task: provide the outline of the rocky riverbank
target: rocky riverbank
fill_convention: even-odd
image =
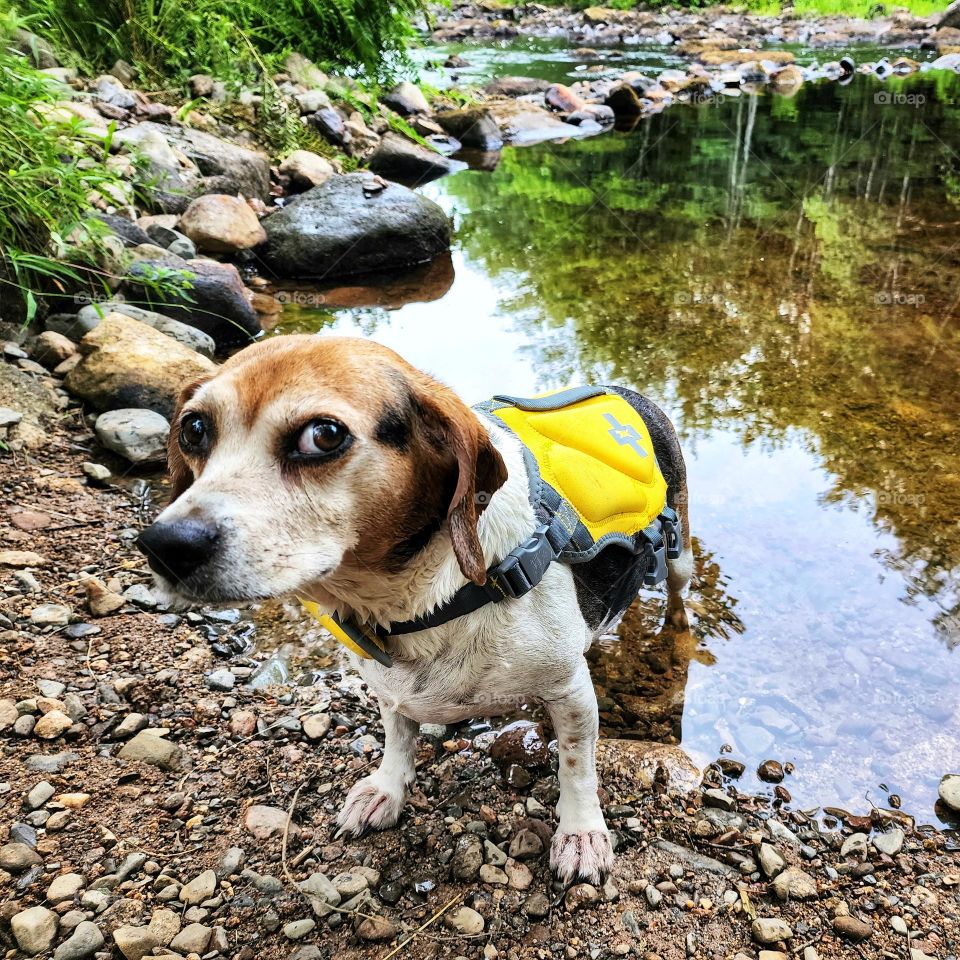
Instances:
[[[258,642],[257,625],[245,611],[211,608],[180,615],[162,610],[133,539],[163,499],[163,487],[102,448],[122,445],[124,427],[85,413],[49,366],[72,359],[60,336],[45,335],[24,351],[8,343],[0,370],[7,409],[0,410],[6,453],[0,460],[0,568],[4,593],[0,602],[0,940],[13,956],[126,957],[316,958],[338,956],[480,957],[722,957],[774,960],[843,956],[942,958],[957,954],[960,878],[955,838],[915,824],[906,811],[877,809],[867,818],[836,810],[815,819],[792,806],[789,784],[804,773],[770,760],[760,772],[772,792],[756,798],[736,791],[743,765],[728,754],[701,773],[677,748],[615,740],[600,745],[604,810],[618,842],[617,866],[606,885],[561,887],[549,876],[547,851],[558,792],[551,732],[539,726],[424,728],[418,754],[419,782],[398,830],[354,841],[334,837],[334,816],[349,787],[380,755],[382,733],[374,704],[349,672],[287,680]],[[943,807],[960,808],[959,777],[944,778]],[[94,331],[134,329],[142,322],[112,314]]]

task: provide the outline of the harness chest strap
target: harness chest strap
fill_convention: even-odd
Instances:
[[[476,409],[514,434],[523,443],[531,486],[530,499],[540,523],[531,536],[489,569],[485,585],[465,584],[449,601],[422,617],[381,628],[323,613],[315,602],[301,600],[302,606],[344,645],[358,656],[392,666],[392,660],[386,649],[388,637],[434,628],[489,604],[523,596],[539,583],[554,560],[575,564],[589,560],[611,544],[627,548],[644,562],[643,583],[652,586],[666,578],[666,560],[678,558],[683,548],[676,513],[666,505],[666,483],[660,471],[646,424],[624,398],[601,387],[580,387],[528,399],[499,395]]]

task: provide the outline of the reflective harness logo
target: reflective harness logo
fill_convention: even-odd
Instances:
[[[642,457],[647,457],[649,453],[642,447],[642,439],[639,433],[632,425],[620,423],[612,413],[605,413],[604,417],[612,427],[607,431],[620,446],[631,446],[634,451]]]

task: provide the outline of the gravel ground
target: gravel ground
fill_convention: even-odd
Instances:
[[[773,761],[762,772],[772,791],[762,798],[737,794],[738,763],[726,755],[701,776],[675,747],[607,740],[599,752],[604,806],[619,849],[615,871],[602,888],[579,884],[565,890],[550,878],[547,860],[558,786],[549,729],[483,724],[423,729],[418,761],[421,779],[397,830],[356,840],[336,839],[332,822],[347,790],[378,758],[382,733],[375,707],[355,677],[328,671],[312,685],[270,684],[274,661],[256,646],[256,625],[240,611],[205,610],[179,615],[159,611],[133,537],[156,510],[151,484],[90,467],[119,467],[95,443],[80,410],[66,398],[36,392],[43,374],[17,371],[12,406],[32,400],[41,424],[0,447],[0,900],[0,942],[12,957],[223,956],[245,960],[293,957],[537,957],[754,958],[859,956],[920,960],[958,955],[960,863],[954,836],[917,829],[903,811],[875,809],[871,817],[807,817],[789,803],[790,774]]]

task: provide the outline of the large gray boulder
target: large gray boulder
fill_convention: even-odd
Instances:
[[[270,180],[270,160],[265,154],[238,145],[206,132],[185,127],[169,126],[151,122],[144,122],[117,132],[114,139],[116,144],[135,150],[140,142],[159,135],[173,148],[184,154],[199,170],[203,176],[202,193],[242,194],[246,198],[257,197],[266,200],[269,194]],[[193,189],[192,184],[183,188],[189,194]]]
[[[960,28],[960,0],[953,0],[946,8],[940,18],[938,24],[938,28]]]
[[[330,278],[384,270],[426,261],[449,248],[451,223],[443,210],[435,203],[398,184],[381,182],[367,174],[356,173],[333,177],[295,199],[262,221],[268,239],[260,251],[262,261],[278,276],[299,278],[316,277]]]

